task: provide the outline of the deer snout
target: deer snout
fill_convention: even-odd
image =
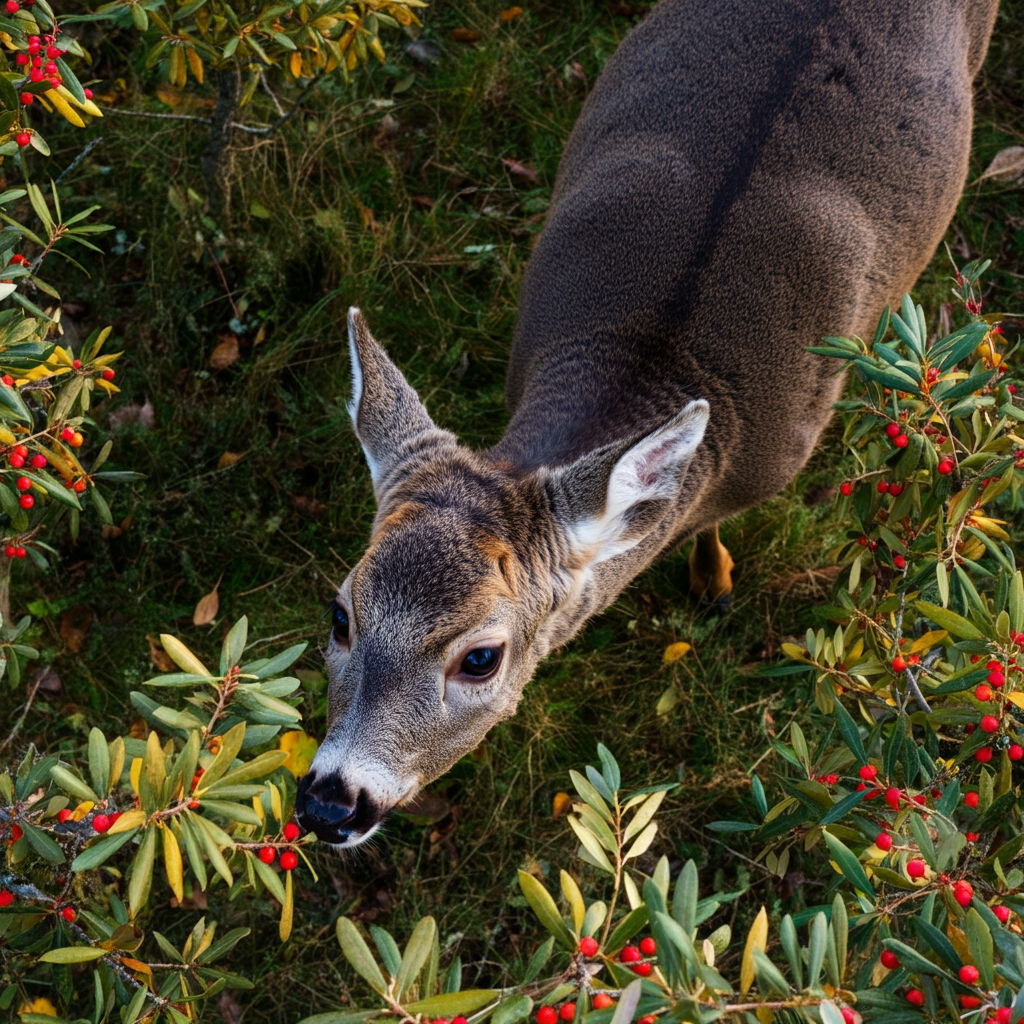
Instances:
[[[351,847],[359,844],[375,831],[387,810],[374,807],[365,790],[352,790],[343,778],[333,773],[319,773],[312,768],[299,782],[296,797],[295,812],[298,823],[306,831],[313,831],[320,840],[331,844]]]

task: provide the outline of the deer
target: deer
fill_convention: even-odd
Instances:
[[[387,816],[476,747],[495,724],[513,714],[539,661],[569,640],[655,560],[692,539],[691,590],[719,602],[731,594],[733,562],[717,524],[785,489],[810,456],[844,384],[833,361],[807,351],[823,336],[866,336],[887,306],[913,287],[950,223],[967,177],[973,111],[972,82],[986,54],[999,0],[662,0],[624,38],[589,93],[561,158],[546,219],[523,276],[507,374],[508,427],[490,451],[473,451],[436,423],[355,308],[348,313],[352,421],[367,462],[377,507],[368,547],[337,593],[325,658],[329,680],[327,733],[295,797],[299,824],[336,848],[352,848],[372,837]]]

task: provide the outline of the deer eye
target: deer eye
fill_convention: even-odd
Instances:
[[[461,665],[461,672],[468,676],[480,678],[490,675],[496,670],[501,660],[502,648],[498,647],[482,647],[471,650],[464,658]]]
[[[334,639],[340,643],[347,643],[349,639],[349,618],[346,610],[342,605],[335,603],[333,614],[333,619],[332,632]]]

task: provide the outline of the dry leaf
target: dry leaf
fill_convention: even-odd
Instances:
[[[160,641],[152,636],[148,635],[146,636],[150,649],[150,657],[153,664],[160,672],[167,672],[174,671],[176,667],[174,663],[164,650]],[[144,731],[142,736],[145,737],[146,733]]]
[[[80,652],[89,629],[94,619],[94,612],[89,606],[80,605],[67,609],[62,615],[60,627],[60,635],[71,652],[76,654]]]
[[[373,210],[358,201],[356,203],[361,220],[363,229],[376,233],[379,231],[379,225],[377,224]]]
[[[287,768],[296,779],[300,778],[307,773],[318,748],[317,740],[300,730],[285,732],[281,737],[279,743],[279,749],[287,753],[287,757],[282,766]]]
[[[691,645],[685,642],[678,642],[668,645],[663,654],[663,663],[671,663],[677,661],[691,650]]]
[[[224,469],[232,466],[244,458],[247,453],[238,453],[225,451],[218,460],[217,469]]]
[[[425,195],[414,195],[410,197],[413,204],[427,210],[433,209],[434,205],[434,201],[429,197]]]
[[[120,525],[106,524],[102,527],[101,534],[106,539],[115,539],[123,535],[129,529],[133,516],[130,512],[122,521]]]
[[[220,370],[228,368],[240,358],[239,340],[235,334],[220,336],[219,342],[211,354],[209,361],[210,367],[215,370]]]
[[[988,179],[1003,181],[1020,182],[1024,181],[1024,146],[1011,146],[1000,151],[993,159],[986,170],[980,175],[977,181]]]
[[[29,687],[50,695],[58,695],[62,690],[62,680],[58,673],[50,666],[41,666],[30,673],[27,680]]]
[[[508,158],[502,158],[502,162],[511,174],[516,177],[533,182],[537,181],[538,173],[536,170],[525,165],[514,159]]]
[[[132,722],[129,728],[128,737],[137,740],[146,740],[150,731],[147,723],[141,716],[137,716]],[[168,657],[167,661],[171,669],[175,667]],[[153,641],[151,637],[147,637],[152,645]]]
[[[451,37],[454,41],[465,44],[471,44],[477,42],[482,38],[482,34],[473,30],[462,28],[457,28],[452,30]]]
[[[553,796],[552,807],[552,819],[556,820],[570,812],[572,808],[573,799],[567,792],[558,792]]]
[[[197,604],[193,616],[193,625],[200,626],[208,624],[216,618],[219,608],[219,599],[218,590],[220,581],[223,577],[221,576],[210,593],[206,594]]]
[[[523,9],[518,6],[514,6],[500,12],[499,17],[503,23],[508,23],[522,15]]]
[[[205,892],[200,889],[197,885],[193,885],[191,898],[187,896],[183,901],[179,902],[175,896],[171,896],[169,902],[169,906],[173,908],[207,910],[207,898]]]
[[[309,519],[315,519],[320,518],[326,514],[329,510],[329,505],[311,497],[300,495],[291,495],[291,502],[294,509],[302,515]]]

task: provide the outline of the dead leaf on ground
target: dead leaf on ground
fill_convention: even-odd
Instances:
[[[38,668],[29,673],[27,680],[29,687],[45,694],[56,695],[62,691],[62,679],[52,666],[47,665]]]
[[[106,524],[102,527],[101,533],[104,539],[115,539],[121,536],[128,531],[132,522],[132,513],[129,513],[122,521],[120,525]]]
[[[500,12],[499,17],[502,23],[508,23],[522,15],[523,9],[518,6],[514,6]]]
[[[456,28],[451,31],[451,37],[453,41],[465,44],[471,44],[477,42],[482,38],[482,34],[476,31],[464,28]]]
[[[223,575],[218,580],[211,592],[205,595],[196,605],[193,616],[193,625],[200,626],[208,624],[216,618],[219,608],[219,598],[218,589]]]
[[[434,201],[429,197],[425,195],[414,195],[410,197],[413,204],[427,210],[433,209],[434,205]]]
[[[567,792],[557,792],[554,796],[552,802],[552,819],[556,820],[570,812],[572,808],[573,799]]]
[[[539,173],[534,169],[527,166],[512,158],[502,158],[502,162],[512,176],[532,182],[536,181]]]
[[[680,641],[671,644],[666,647],[663,653],[663,663],[671,663],[679,660],[692,649],[689,643]]]
[[[240,357],[239,338],[235,335],[221,335],[218,343],[211,354],[208,365],[215,370],[226,369],[235,363]]]
[[[246,452],[238,453],[229,451],[225,451],[218,460],[217,469],[223,469],[231,467],[245,457]]]
[[[89,629],[95,617],[92,609],[84,604],[67,609],[62,615],[60,627],[60,635],[71,652],[76,654],[80,652]]]
[[[129,728],[128,737],[137,740],[146,740],[149,734],[149,727],[146,721],[141,716],[137,716],[132,722]],[[168,657],[168,662],[170,662],[171,668],[175,667]],[[146,638],[152,641],[152,638]]]
[[[305,517],[312,519],[322,518],[329,510],[328,505],[314,498],[301,495],[291,495],[291,502],[294,509]]]
[[[356,203],[363,229],[374,233],[378,233],[380,229],[375,217],[374,210],[357,201]]]
[[[205,892],[193,885],[191,896],[179,902],[172,894],[168,904],[173,908],[207,910],[207,898]]]
[[[977,181],[988,179],[1015,182],[1024,182],[1024,146],[1011,146],[1000,151],[993,159],[987,168],[979,177]]]
[[[163,672],[167,672],[174,671],[176,667],[174,662],[164,650],[159,640],[148,634],[146,638],[149,644],[151,662],[158,671]],[[143,732],[143,738],[147,735]]]
[[[242,1012],[241,1008],[230,992],[227,990],[223,990],[218,999],[218,1010],[225,1024],[238,1024],[241,1018]]]

